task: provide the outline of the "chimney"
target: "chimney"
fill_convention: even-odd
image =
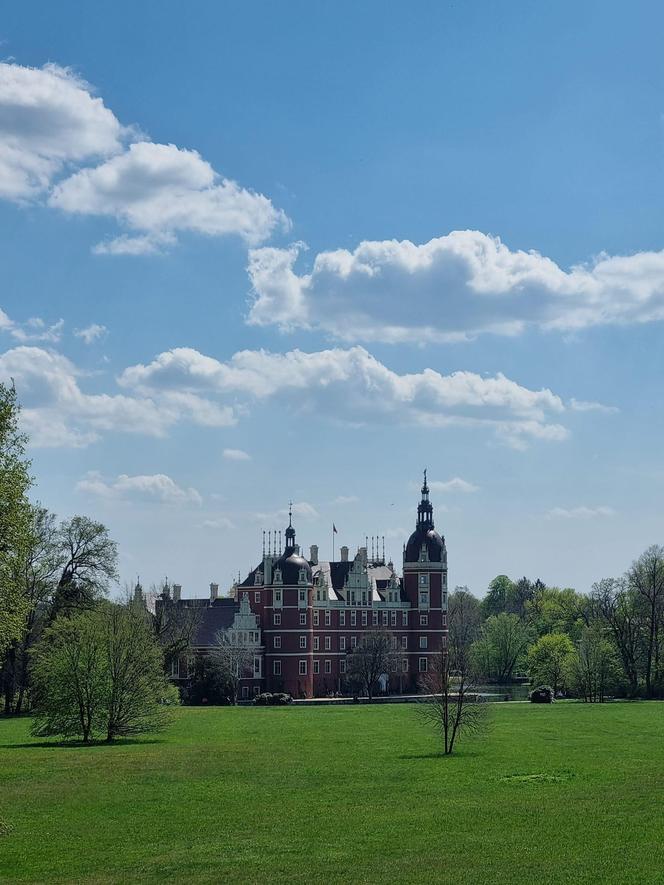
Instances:
[[[211,602],[218,599],[219,593],[219,585],[216,583],[210,583],[210,600]]]
[[[349,550],[347,546],[342,546],[340,549],[340,553],[341,561],[343,562],[347,562],[348,560],[348,554]]]
[[[172,595],[173,601],[178,602],[181,598],[181,590],[182,588],[180,584],[173,584],[172,589]]]
[[[310,545],[310,562],[314,565],[318,565],[318,545]]]

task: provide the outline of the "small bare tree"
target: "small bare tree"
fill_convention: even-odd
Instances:
[[[237,704],[241,679],[253,676],[253,649],[233,641],[228,631],[219,631],[215,638],[215,643],[209,655],[211,663],[218,677],[227,685],[232,703]]]
[[[437,655],[431,659],[429,669],[421,678],[421,686],[425,694],[417,710],[425,723],[433,727],[441,736],[445,756],[452,753],[459,734],[463,733],[478,733],[485,727],[487,711],[486,703],[477,692],[472,675],[470,648],[476,632],[474,610],[466,593],[451,595],[448,615],[449,631],[446,644],[442,645]],[[472,617],[473,625],[468,622]]]
[[[201,619],[201,608],[191,605],[187,605],[181,600],[171,598],[169,584],[165,581],[160,588],[151,585],[146,602],[146,607],[150,614],[153,631],[163,650],[165,671],[169,673],[172,662],[190,653],[194,645]]]
[[[399,653],[393,642],[392,634],[387,631],[377,630],[365,634],[358,645],[347,657],[347,678],[358,685],[367,696],[370,703],[373,699],[376,686],[381,675],[395,671],[399,662]]]

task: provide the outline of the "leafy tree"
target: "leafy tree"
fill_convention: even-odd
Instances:
[[[59,545],[63,563],[61,575],[54,596],[51,614],[52,619],[61,614],[71,615],[74,611],[93,606],[108,590],[110,582],[117,580],[117,544],[110,539],[107,528],[101,523],[84,516],[76,516],[62,523],[59,530]]]
[[[358,685],[371,702],[380,676],[397,669],[399,660],[398,650],[393,646],[392,635],[387,631],[375,630],[365,634],[356,647],[347,657],[347,677],[350,682]]]
[[[509,577],[505,575],[499,575],[490,582],[487,594],[481,602],[481,606],[482,616],[486,619],[492,616],[497,615],[506,611],[508,595],[512,591],[513,583]]]
[[[253,650],[248,647],[237,642],[233,642],[229,631],[219,631],[216,636],[214,646],[209,654],[210,663],[218,680],[227,687],[228,696],[234,705],[237,704],[241,679],[253,676]]]
[[[167,723],[165,702],[174,702],[177,691],[169,685],[163,673],[161,651],[143,617],[132,607],[103,602],[94,607],[57,618],[47,629],[32,653],[32,675],[36,717],[33,731],[38,735],[80,736],[85,743],[100,736],[110,742],[117,737],[153,731]]]
[[[18,578],[27,547],[30,523],[30,510],[27,493],[31,485],[30,464],[25,455],[27,439],[19,430],[19,417],[20,409],[14,387],[0,384],[0,662],[8,649],[20,638],[28,608]]]
[[[472,651],[475,670],[499,682],[511,681],[515,668],[523,660],[526,649],[531,639],[532,631],[516,614],[503,613],[489,617],[483,626],[480,638],[472,645]]]
[[[487,708],[475,689],[471,651],[473,640],[478,628],[478,615],[477,600],[464,588],[458,588],[450,598],[448,646],[443,646],[438,654],[430,659],[429,670],[421,677],[421,686],[425,694],[418,709],[424,721],[440,735],[445,756],[452,753],[458,736],[463,733],[476,733],[481,731],[485,725]]]
[[[554,697],[564,686],[570,659],[574,654],[574,645],[568,636],[564,634],[546,634],[528,649],[528,666],[531,683],[549,685],[553,688]]]
[[[588,598],[570,588],[545,587],[542,583],[536,590],[528,605],[527,617],[540,636],[549,633],[566,633],[574,641],[578,641],[584,627],[588,624],[590,615]]]
[[[626,578],[615,579],[610,578],[599,581],[593,585],[591,597],[591,606],[594,616],[609,629],[620,658],[629,689],[629,696],[634,697],[638,694],[641,658],[645,626],[641,601],[636,591],[630,586]]]
[[[608,690],[616,684],[619,676],[619,663],[615,647],[606,637],[600,624],[596,624],[584,630],[576,653],[567,658],[567,679],[576,692],[586,702],[604,702]]]
[[[538,579],[535,583],[524,577],[515,582],[510,582],[510,586],[506,588],[505,609],[506,613],[516,614],[520,619],[525,620],[527,615],[529,605],[538,590],[543,589],[545,585]]]
[[[653,697],[655,684],[660,679],[660,647],[659,634],[664,611],[664,547],[653,545],[646,550],[632,565],[628,573],[629,584],[641,599],[644,610],[645,626],[645,684],[647,697]]]

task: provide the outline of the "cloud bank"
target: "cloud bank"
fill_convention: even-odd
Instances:
[[[200,494],[195,488],[182,488],[170,476],[163,474],[139,475],[131,476],[123,474],[111,481],[106,481],[99,472],[93,471],[87,473],[85,477],[78,482],[76,486],[77,491],[108,499],[120,499],[125,500],[137,498],[171,504],[194,504],[199,505],[203,502]]]

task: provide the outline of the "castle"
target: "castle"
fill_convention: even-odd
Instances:
[[[173,587],[176,605],[196,607],[200,615],[193,647],[198,656],[210,651],[221,632],[232,643],[252,651],[253,665],[241,680],[240,697],[246,700],[262,692],[287,692],[294,697],[307,698],[350,690],[346,681],[347,659],[368,631],[381,629],[390,633],[394,657],[401,664],[380,678],[382,691],[403,692],[416,690],[421,674],[427,672],[431,658],[447,641],[447,555],[444,537],[436,532],[425,470],[415,529],[403,547],[403,576],[374,549],[369,559],[367,547],[361,547],[351,559],[346,546],[341,548],[339,561],[319,561],[317,545],[311,546],[308,559],[300,551],[290,513],[282,552],[264,551],[261,560],[245,579],[236,583],[230,598],[220,598],[217,584],[210,584],[210,599],[181,599],[179,585]],[[185,661],[174,661],[172,675],[175,680],[186,678]]]

